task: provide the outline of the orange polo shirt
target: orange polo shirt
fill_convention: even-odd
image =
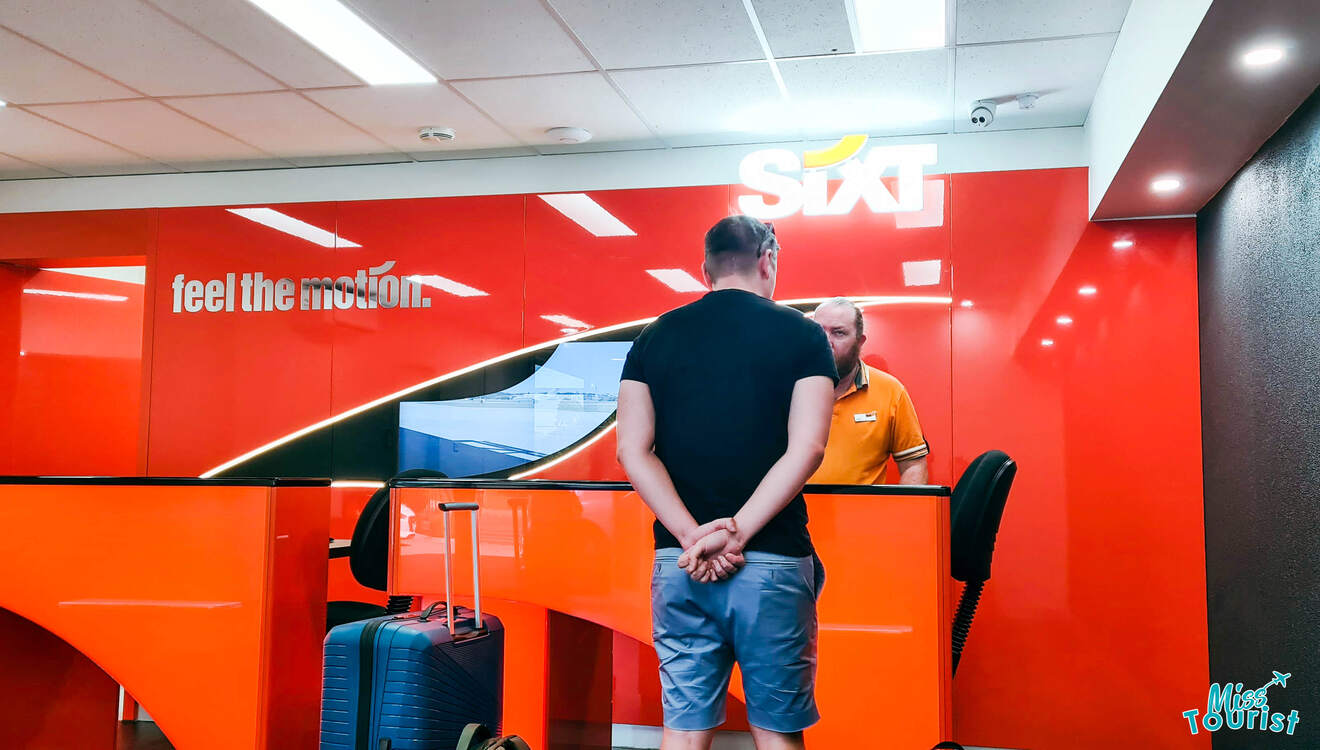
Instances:
[[[896,461],[906,461],[927,455],[929,451],[910,397],[904,386],[895,377],[862,362],[853,383],[847,392],[835,402],[826,452],[822,464],[808,482],[832,484],[875,484],[883,482],[888,460],[892,454]]]

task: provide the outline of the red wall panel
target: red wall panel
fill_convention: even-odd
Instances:
[[[1,269],[0,322],[4,339],[0,357],[7,397],[0,426],[7,448],[0,462],[8,474],[137,474],[143,305],[143,285],[12,266]]]
[[[953,176],[955,293],[975,306],[954,309],[953,411],[955,464],[959,470],[984,449],[1003,448],[1021,466],[1004,515],[993,570],[955,682],[955,735],[963,743],[994,746],[1097,748],[1120,746],[1209,747],[1208,733],[1193,737],[1175,717],[1203,699],[1208,677],[1201,494],[1194,225],[1190,220],[1093,224],[1082,221],[1086,197],[1084,169]],[[1007,696],[1030,711],[1004,710]],[[1115,240],[1134,240],[1131,249],[1115,249]]]

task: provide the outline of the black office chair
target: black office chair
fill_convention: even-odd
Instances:
[[[390,533],[389,484],[377,489],[368,500],[355,525],[347,557],[353,577],[363,586],[380,591],[388,591],[388,553]],[[390,596],[386,607],[365,602],[349,601],[331,601],[327,603],[327,631],[339,625],[391,614],[398,614],[410,611],[413,605],[413,596]],[[422,469],[412,469],[400,473],[393,478],[448,478],[444,473]]]
[[[1017,471],[1017,465],[1006,453],[992,449],[974,459],[961,476],[952,492],[951,505],[951,575],[965,584],[953,622],[952,649],[955,675],[983,587],[990,577],[993,550],[1007,498]]]

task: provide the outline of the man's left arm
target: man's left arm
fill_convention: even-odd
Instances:
[[[899,484],[908,485],[928,483],[928,458],[929,449],[925,439],[913,404],[907,390],[903,388],[895,407],[893,431],[893,455],[899,470]]]

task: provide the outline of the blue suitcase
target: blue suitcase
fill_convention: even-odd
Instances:
[[[325,641],[320,749],[328,750],[455,750],[466,725],[481,723],[499,733],[502,711],[504,632],[499,618],[480,612],[479,576],[476,571],[477,507],[475,503],[442,503],[445,521],[446,600],[420,612],[376,618],[342,625],[331,630]],[[449,550],[449,512],[471,510],[474,545],[474,610],[452,607]]]

